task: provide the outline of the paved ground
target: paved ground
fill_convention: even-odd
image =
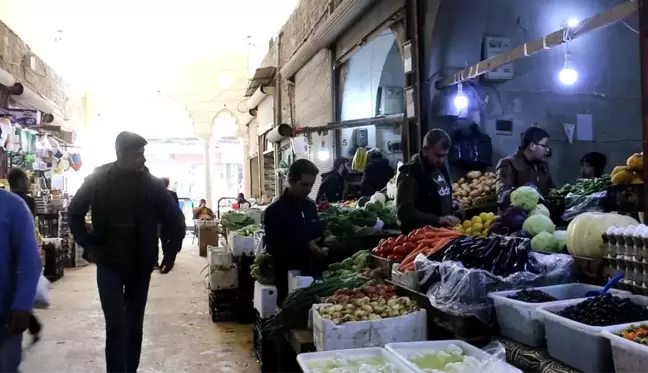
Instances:
[[[178,257],[176,266],[170,274],[164,275],[154,273],[151,283],[144,329],[144,340],[140,372],[191,372],[200,373],[259,372],[259,366],[253,357],[252,326],[232,323],[213,324],[210,318],[204,286],[204,274],[200,273],[206,264],[205,258],[199,257],[197,247],[186,246]],[[36,311],[44,325],[43,340],[35,346],[26,347],[22,372],[82,372],[86,373],[105,372],[104,355],[104,323],[96,287],[95,266],[76,269],[66,269],[65,277],[54,284],[50,293],[52,305],[50,309]]]

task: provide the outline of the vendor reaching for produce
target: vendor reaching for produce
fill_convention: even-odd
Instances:
[[[551,149],[548,144],[549,138],[549,134],[543,129],[536,127],[530,127],[521,135],[521,143],[517,151],[513,154],[500,160],[497,165],[496,170],[497,179],[496,188],[498,203],[505,203],[508,199],[510,192],[519,187],[529,184],[536,186],[543,195],[547,195],[550,189],[554,189],[555,185],[550,174],[547,159],[551,154]]]
[[[332,170],[321,175],[322,181],[317,194],[316,199],[317,202],[324,200],[330,203],[335,203],[345,200],[343,195],[344,191],[345,180],[348,173],[348,159],[344,158],[337,158],[334,162],[334,166]]]
[[[288,178],[289,186],[278,200],[267,207],[263,217],[265,233],[266,250],[271,254],[274,260],[275,278],[275,284],[277,288],[277,304],[281,305],[288,293],[288,271],[293,270],[300,270],[304,276],[310,274],[320,258],[326,257],[328,249],[318,247],[317,242],[322,236],[322,228],[315,203],[308,198],[319,171],[313,163],[304,159],[300,159],[292,163],[288,171]]]
[[[582,157],[580,161],[580,173],[579,177],[586,179],[599,178],[602,176],[607,163],[606,155],[596,152],[589,152]]]
[[[396,201],[397,207],[397,214],[403,233],[407,234],[413,230],[429,225],[451,227],[461,223],[460,219],[453,215],[454,205],[452,198],[452,187],[445,161],[450,149],[451,143],[449,135],[441,129],[433,129],[426,134],[423,140],[423,147],[421,152],[413,157],[410,163],[403,165],[399,170]]]

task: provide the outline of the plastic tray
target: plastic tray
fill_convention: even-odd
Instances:
[[[613,365],[610,344],[601,334],[604,330],[609,329],[618,325],[601,327],[591,326],[562,317],[554,313],[572,305],[580,303],[584,299],[576,299],[559,302],[538,308],[537,311],[544,320],[545,329],[548,351],[550,356],[564,363],[584,372],[613,372]],[[631,299],[641,305],[648,306],[648,298],[643,296],[619,294],[619,296]]]
[[[642,324],[648,324],[648,321],[634,323],[621,325],[613,327],[607,328],[603,331],[602,336],[610,340],[615,371],[618,373],[648,372],[648,346],[643,345],[626,339],[616,335],[628,326]]]
[[[393,364],[398,369],[399,373],[413,373],[414,371],[400,359],[385,349],[378,347],[368,348],[341,350],[324,351],[320,352],[306,353],[299,354],[297,357],[297,361],[303,373],[309,373],[313,372],[309,366],[320,361],[326,361],[341,356],[348,358],[364,358],[368,357],[381,356],[388,362]]]
[[[486,352],[472,345],[460,340],[444,340],[440,341],[432,341],[412,342],[394,343],[386,344],[385,348],[412,369],[412,371],[419,373],[423,373],[422,369],[408,359],[408,356],[413,353],[422,353],[443,350],[447,348],[450,344],[454,344],[462,349],[465,355],[474,357],[480,360],[493,359],[494,357]],[[517,372],[521,373],[523,372],[507,363],[502,362],[502,372],[510,373]]]
[[[490,293],[489,297],[493,300],[496,312],[496,316],[500,329],[500,334],[505,337],[532,347],[541,347],[545,345],[545,335],[543,322],[537,315],[536,311],[539,307],[554,304],[560,301],[583,298],[586,292],[591,291],[597,291],[603,288],[599,286],[577,283],[567,284],[533,288],[532,289],[539,290],[558,299],[557,301],[540,303],[529,303],[508,298],[510,296],[519,292],[521,290],[513,290]],[[620,294],[630,294],[630,292],[613,289],[609,289],[611,293]]]

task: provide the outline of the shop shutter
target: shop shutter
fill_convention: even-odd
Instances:
[[[248,126],[249,144],[249,152],[248,157],[251,157],[257,155],[259,150],[258,147],[258,129],[259,123],[256,118],[251,122],[250,122]]]
[[[405,0],[382,0],[367,11],[363,17],[343,34],[338,40],[335,45],[336,57],[342,56],[364,40],[367,36],[378,28],[393,15],[405,6]]]
[[[332,78],[331,55],[329,50],[321,50],[295,74],[295,124],[299,127],[323,127],[332,121],[332,103],[331,84]],[[309,143],[310,147],[309,158],[319,169],[320,173],[329,171],[332,167],[335,154],[333,147],[334,131],[328,131],[327,135],[320,135],[316,133],[311,133]],[[321,147],[323,139],[331,155],[327,161],[321,161],[317,159],[317,154]],[[310,197],[315,197],[322,179],[318,176]]]
[[[274,108],[272,96],[267,96],[257,107],[258,131],[258,135],[264,134],[273,128],[274,120],[274,115],[273,108]]]

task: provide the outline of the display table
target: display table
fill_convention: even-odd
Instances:
[[[526,372],[553,373],[575,373],[580,372],[561,363],[550,357],[546,349],[532,348],[504,338],[499,337],[495,339],[501,342],[506,347],[507,360],[510,364]]]

